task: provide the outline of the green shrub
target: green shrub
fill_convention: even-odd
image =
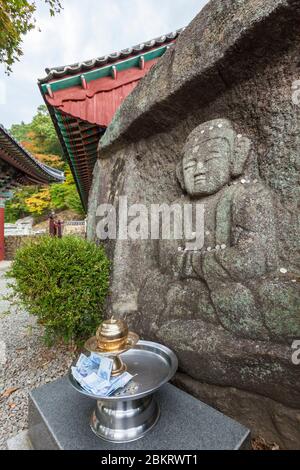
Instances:
[[[79,343],[95,333],[96,327],[101,323],[103,306],[109,287],[109,261],[102,247],[98,247],[93,243],[77,237],[67,236],[60,239],[47,236],[29,242],[17,251],[15,259],[7,276],[16,279],[12,285],[13,295],[31,314],[38,316],[38,322],[46,328],[44,337],[48,344],[52,344],[56,341],[63,340],[67,342],[75,341]]]

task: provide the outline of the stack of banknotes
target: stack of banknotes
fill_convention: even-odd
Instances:
[[[81,354],[76,364],[76,366],[71,368],[73,377],[81,386],[85,390],[93,395],[110,396],[117,390],[124,387],[134,377],[127,372],[125,372],[115,378],[111,376],[113,360],[107,357],[100,356],[93,352],[88,358],[85,354]]]

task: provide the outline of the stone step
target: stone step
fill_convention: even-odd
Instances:
[[[166,384],[155,394],[161,409],[161,416],[156,426],[140,440],[124,444],[115,444],[99,439],[91,430],[89,425],[90,417],[95,406],[96,401],[83,396],[74,390],[66,377],[43,386],[31,392],[29,398],[29,436],[34,449],[41,450],[155,450],[233,450],[250,448],[250,431],[238,423],[170,384]]]
[[[15,436],[11,438],[7,441],[7,446],[8,450],[33,450],[33,449],[29,436],[28,430],[26,430],[19,433]]]

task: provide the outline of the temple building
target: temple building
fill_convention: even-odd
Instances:
[[[92,184],[93,170],[97,157],[98,142],[110,123],[116,111],[124,100],[168,48],[172,46],[183,29],[181,29],[163,36],[127,49],[88,61],[65,66],[46,69],[47,76],[39,81],[39,86],[53,121],[64,151],[65,156],[71,168],[84,209],[87,210],[89,191]]]
[[[46,185],[52,183],[59,183],[64,181],[64,173],[56,169],[51,168],[34,158],[21,144],[16,141],[12,135],[0,124],[0,261],[4,259],[4,211],[5,201],[11,197],[11,191],[18,186],[39,185]]]

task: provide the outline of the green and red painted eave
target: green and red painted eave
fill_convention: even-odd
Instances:
[[[97,156],[98,143],[117,110],[123,101],[156,62],[176,40],[181,30],[166,36],[121,52],[83,63],[48,70],[48,76],[39,81],[39,86],[50,113],[75,180],[84,209],[87,210],[89,193],[92,183],[93,171]]]

